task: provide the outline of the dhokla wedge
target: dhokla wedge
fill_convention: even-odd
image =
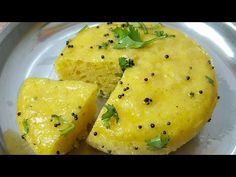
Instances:
[[[17,123],[23,138],[28,142],[36,154],[65,154],[71,150],[77,137],[85,132],[88,124],[93,124],[95,119],[96,105],[97,87],[95,84],[91,84],[80,81],[57,81],[40,78],[28,78],[23,84],[18,95],[17,110]]]

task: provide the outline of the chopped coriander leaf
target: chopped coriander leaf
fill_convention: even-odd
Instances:
[[[205,77],[208,81],[210,84],[214,86],[214,80],[209,77],[210,76],[205,76]]]
[[[136,28],[140,28],[141,26],[139,22],[128,22],[128,24]]]
[[[167,35],[163,32],[165,31],[155,31],[155,35],[158,37],[162,37]]]
[[[163,31],[155,31],[155,35],[160,39],[166,38],[169,37],[175,37],[175,35],[170,35],[166,33]]]
[[[139,31],[131,25],[129,26],[129,30],[118,27],[113,30],[112,30],[114,35],[120,39],[126,38],[128,35],[132,40],[141,42],[143,40],[141,40]]]
[[[159,38],[154,38],[150,40],[142,42],[132,40],[128,35],[127,37],[126,37],[122,39],[116,44],[112,47],[115,49],[120,49],[129,48],[133,49],[142,48],[150,44]]]
[[[140,42],[142,41],[140,35],[139,31],[135,28],[133,26],[129,26],[129,34],[128,35],[132,40]]]
[[[142,29],[144,32],[144,34],[148,34],[148,30],[146,26],[143,22],[128,22],[129,26],[132,26],[136,28],[142,28]]]
[[[144,34],[148,34],[148,30],[146,26],[143,22],[139,22],[141,26],[142,30],[143,28]]]
[[[114,45],[113,48],[116,49],[132,48],[141,48],[143,44],[142,42],[138,42],[133,40],[128,36],[120,40],[119,41],[119,42]]]
[[[111,31],[113,32],[113,33],[115,37],[123,39],[121,38],[123,38],[127,36],[128,36],[129,32],[127,29],[119,28],[121,27],[117,27]]]
[[[80,33],[89,27],[87,26],[89,25],[86,25],[78,32]]]
[[[120,67],[123,72],[128,68],[134,66],[134,64],[133,60],[128,58],[122,57],[119,58],[119,63]]]
[[[24,119],[23,123],[24,131],[25,131],[25,135],[29,133],[29,124],[28,119]]]
[[[129,30],[117,27],[117,28],[113,30],[113,34],[120,39],[118,39],[118,40],[113,46],[114,49],[120,49],[129,48],[133,49],[142,48],[152,43],[157,40],[169,37],[174,37],[174,35],[168,35],[168,34],[163,32],[163,31],[156,32],[156,37],[150,40],[146,41],[142,41],[140,35],[140,34],[137,29],[130,25],[129,28]]]
[[[59,130],[61,134],[61,135],[65,135],[69,133],[75,129],[75,125],[72,123],[70,124],[69,125],[69,126],[63,129],[61,129]]]
[[[116,122],[120,121],[119,120],[119,117],[117,112],[114,106],[109,104],[108,104],[104,106],[107,110],[107,112],[106,112],[102,115],[102,119],[103,123],[106,128],[110,128],[110,124],[109,122],[112,117],[115,117],[116,118]]]
[[[147,145],[151,148],[151,149],[156,150],[163,148],[167,145],[169,141],[169,137],[166,135],[161,135],[159,136],[158,136],[149,140],[146,140]]]
[[[156,30],[159,30],[162,26],[163,28],[163,24],[159,23],[158,24],[154,24],[156,25],[154,26]]]

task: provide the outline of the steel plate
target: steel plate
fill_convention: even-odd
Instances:
[[[16,103],[18,91],[23,81],[30,76],[44,77],[53,79],[57,79],[54,70],[54,61],[64,46],[66,41],[77,33],[85,24],[94,25],[99,23],[9,23],[0,33],[0,153],[9,152],[9,149],[19,149],[14,153],[25,153],[26,145],[22,143],[18,130],[16,122]],[[185,33],[199,43],[209,54],[213,59],[219,83],[219,90],[220,100],[213,114],[212,121],[205,126],[198,136],[172,154],[236,154],[236,57],[236,23],[198,23],[163,23],[169,26],[177,29]]]

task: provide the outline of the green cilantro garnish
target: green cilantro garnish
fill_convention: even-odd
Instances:
[[[29,133],[29,124],[28,119],[24,119],[23,123],[24,131],[25,131],[25,135]]]
[[[136,28],[141,28],[144,32],[144,34],[148,34],[148,30],[146,26],[143,22],[128,22],[128,24]]]
[[[151,148],[151,149],[156,150],[163,148],[167,145],[169,141],[169,137],[166,135],[160,135],[162,136],[158,136],[149,140],[146,140],[147,145]]]
[[[142,48],[147,45],[144,43],[146,42],[141,42],[135,41],[128,36],[120,40],[119,41],[119,42],[112,47],[115,49],[120,49],[129,48],[133,49]]]
[[[144,34],[148,34],[148,30],[146,26],[143,22],[139,22],[141,26],[142,30],[143,28]]]
[[[115,76],[120,77],[122,77],[124,72],[126,69],[135,65],[133,60],[125,57],[120,57],[119,60],[119,65],[122,71],[121,73],[115,73]]]
[[[140,28],[141,27],[140,22],[128,22],[128,24],[136,28]]]
[[[142,42],[139,31],[137,30],[139,29],[132,27],[134,26],[129,26],[129,32],[128,36],[133,40],[138,42]]]
[[[214,86],[214,80],[209,77],[210,76],[205,76],[205,77],[208,81],[210,84]]]
[[[129,25],[128,29],[126,28],[124,28],[118,27],[113,30],[112,31],[114,35],[118,40],[113,46],[114,49],[123,49],[128,48],[133,49],[142,48],[152,43],[157,40],[163,39],[169,37],[175,37],[175,35],[170,35],[166,33],[163,31],[155,31],[155,37],[152,39],[146,41],[142,41],[140,34],[137,28],[134,27],[141,26],[146,34],[148,32],[146,26],[145,27],[144,23],[138,22],[131,22],[132,25]]]
[[[120,27],[116,27],[116,28],[112,30],[113,33],[116,38],[120,38],[120,39],[124,38],[129,35],[129,31],[126,29]]]
[[[166,33],[163,31],[155,31],[155,35],[160,39],[166,38],[169,37],[175,37],[175,35],[170,35]]]
[[[123,72],[128,68],[134,66],[134,64],[133,60],[125,57],[120,57],[119,60],[119,65],[121,69]]]
[[[138,29],[137,29],[130,25],[129,28],[129,30],[118,27],[113,30],[113,34],[119,39],[117,43],[113,46],[113,48],[118,49],[131,48],[133,49],[145,47],[147,45],[155,41],[156,39],[156,38],[146,41],[142,41]]]
[[[61,129],[59,130],[61,134],[61,135],[65,135],[69,133],[75,129],[75,125],[72,123],[70,124],[69,125],[69,126],[63,129]]]
[[[163,23],[158,23],[154,25],[154,29],[158,30],[165,25],[161,24]]]
[[[107,110],[107,112],[105,112],[102,116],[101,120],[102,120],[104,125],[106,128],[110,128],[110,124],[109,122],[112,117],[115,117],[116,118],[116,122],[120,121],[119,120],[119,117],[117,112],[114,106],[109,104],[108,104],[104,106]]]

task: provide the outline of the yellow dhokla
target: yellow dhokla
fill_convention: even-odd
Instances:
[[[71,150],[75,141],[78,136],[86,131],[87,125],[93,123],[96,110],[96,105],[97,87],[96,85],[78,81],[57,81],[39,78],[30,78],[25,81],[20,90],[17,105],[17,123],[23,138],[28,142],[36,154],[64,154]]]
[[[187,142],[196,135],[211,117],[217,101],[217,82],[214,67],[212,67],[210,58],[204,50],[187,36],[175,30],[164,26],[160,27],[162,31],[176,36],[156,41],[149,45],[142,48],[134,49],[116,49],[110,48],[101,50],[95,49],[90,51],[89,45],[95,46],[104,41],[103,33],[109,33],[109,25],[104,24],[98,29],[88,29],[77,36],[75,45],[75,49],[80,46],[83,46],[80,51],[76,60],[72,60],[78,62],[89,62],[98,64],[105,67],[110,66],[110,62],[115,64],[117,69],[111,70],[103,76],[107,81],[111,82],[111,78],[116,82],[114,74],[119,69],[118,59],[123,56],[133,59],[134,65],[126,69],[121,80],[118,84],[100,113],[96,122],[86,141],[92,146],[102,151],[113,154],[167,154],[175,150]],[[140,29],[141,37],[145,39],[150,38],[153,34],[152,30],[149,30],[149,34],[144,34]],[[97,76],[97,72],[96,68],[90,68],[88,72],[93,72],[92,76]],[[101,60],[100,55],[104,55],[105,59]],[[67,59],[60,57],[60,62]],[[86,75],[87,71],[82,73]],[[88,78],[90,82],[94,82]],[[70,52],[66,49],[65,52]]]
[[[114,89],[116,85],[120,78],[119,74],[121,71],[119,65],[118,58],[123,55],[132,56],[134,60],[141,58],[149,52],[149,48],[157,49],[156,45],[151,45],[142,49],[134,49],[114,50],[113,45],[116,40],[112,32],[115,28],[126,24],[122,23],[115,23],[107,24],[102,24],[98,26],[94,27],[87,28],[81,31],[73,38],[68,41],[67,42],[66,46],[55,62],[55,68],[58,75],[59,79],[64,80],[80,80],[91,83],[95,83],[97,84],[101,94],[108,96]],[[151,23],[147,23],[149,30],[149,34],[144,34],[144,32],[140,30],[141,38],[145,40],[152,39],[153,37],[153,33],[156,29],[155,25]],[[163,26],[159,26],[160,30],[165,30],[169,31],[170,29]],[[154,55],[159,51],[155,51]],[[148,58],[149,54],[144,58]]]

